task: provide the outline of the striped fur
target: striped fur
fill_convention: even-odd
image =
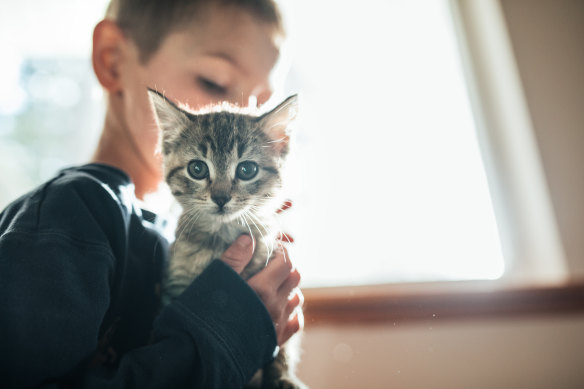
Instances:
[[[164,299],[166,304],[177,296],[214,260],[220,258],[224,251],[242,234],[252,234],[255,244],[254,256],[241,275],[247,279],[264,267],[269,260],[276,245],[279,232],[275,218],[276,211],[282,203],[281,192],[282,185],[281,170],[288,151],[289,143],[288,128],[295,116],[297,105],[297,97],[293,95],[273,110],[260,117],[232,107],[221,106],[204,112],[194,113],[181,108],[156,91],[149,91],[150,96],[161,132],[161,149],[164,159],[164,174],[171,191],[183,209],[177,227],[164,287]],[[281,387],[300,388],[304,386],[293,376],[293,361],[288,352],[281,351],[273,364],[263,369],[262,388]],[[257,175],[248,181],[237,176],[238,165],[244,162],[254,162],[257,167]],[[203,162],[208,172],[204,178],[198,179],[189,174],[189,166],[194,163]]]

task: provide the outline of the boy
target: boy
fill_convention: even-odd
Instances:
[[[138,208],[135,200],[156,189],[162,178],[160,158],[155,152],[158,134],[146,91],[147,85],[162,91],[171,99],[197,107],[222,100],[246,105],[250,101],[265,102],[271,94],[269,75],[278,57],[278,40],[282,34],[278,12],[271,0],[175,1],[113,0],[105,20],[95,26],[92,57],[95,74],[109,96],[104,127],[92,164],[66,170],[36,190],[13,202],[0,216],[0,316],[0,376],[8,387],[172,387],[231,388],[242,387],[259,367],[270,361],[276,348],[301,328],[301,312],[289,318],[301,306],[302,296],[298,290],[299,276],[282,249],[263,271],[245,282],[238,276],[252,256],[252,243],[250,237],[242,236],[175,301],[159,311],[161,271],[167,246],[153,226],[155,216]]]

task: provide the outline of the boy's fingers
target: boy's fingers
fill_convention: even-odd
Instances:
[[[252,237],[248,235],[241,235],[224,253],[220,259],[235,271],[240,274],[252,258],[254,246]]]
[[[300,283],[301,277],[299,272],[295,269],[289,273],[287,277],[279,287],[278,294],[288,297],[291,293]]]
[[[288,234],[281,232],[280,233],[278,237],[278,240],[282,241],[280,242],[294,243],[294,240],[292,236]]]
[[[283,331],[279,334],[278,339],[278,345],[282,345],[289,340],[292,335],[301,330],[304,326],[304,319],[302,311],[298,310],[296,314],[293,318],[288,321]]]
[[[294,294],[292,298],[288,301],[285,311],[284,315],[289,318],[292,314],[297,308],[301,308],[304,302],[304,298],[303,295],[299,289],[296,289]]]
[[[291,273],[294,267],[288,257],[286,248],[281,246],[275,253],[274,257],[270,260],[265,268],[257,274],[253,276],[250,280],[251,281],[255,278],[258,283],[263,285],[267,288],[275,290],[279,290],[282,285]]]
[[[247,281],[251,288],[255,291],[266,307],[273,321],[275,327],[279,346],[283,345],[289,338],[303,327],[303,314],[301,308],[303,301],[303,296],[299,289],[296,289],[300,281],[300,274],[294,267],[288,257],[286,247],[280,246],[265,268],[252,277]]]
[[[283,205],[275,212],[280,213],[292,207],[292,201],[290,200],[286,200],[283,204]]]

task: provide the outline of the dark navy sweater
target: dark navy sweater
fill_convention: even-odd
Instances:
[[[241,388],[259,367],[271,360],[276,346],[276,336],[270,316],[257,296],[239,276],[220,261],[216,261],[176,300],[161,310],[160,303],[160,283],[168,244],[154,228],[151,218],[136,206],[132,184],[127,175],[115,168],[96,163],[66,170],[50,181],[9,205],[0,215],[0,387],[191,388]]]

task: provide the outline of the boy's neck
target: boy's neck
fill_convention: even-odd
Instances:
[[[162,178],[162,158],[152,150],[145,150],[139,146],[128,129],[108,104],[104,127],[95,152],[90,162],[104,163],[119,168],[128,174],[135,186],[135,193],[137,198],[142,199],[146,194],[156,190]]]

